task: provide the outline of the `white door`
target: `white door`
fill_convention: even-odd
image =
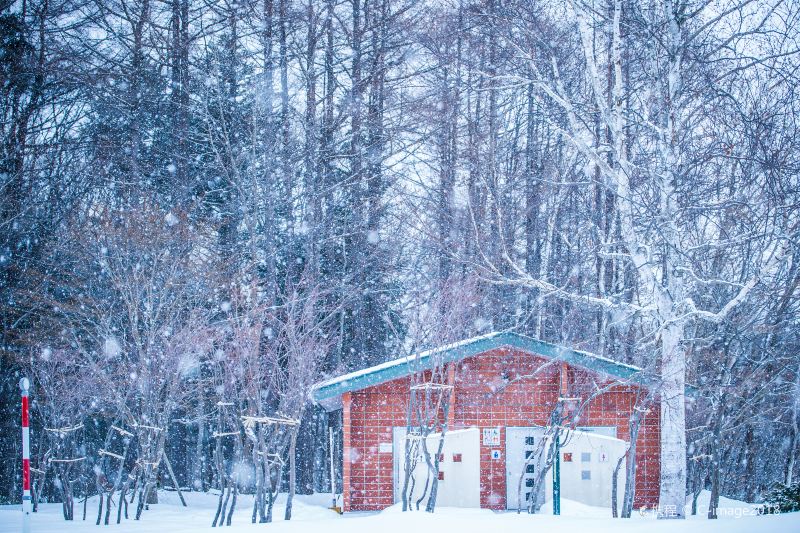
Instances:
[[[480,430],[474,427],[446,432],[439,464],[439,476],[437,498],[437,506],[450,507],[480,508]],[[393,432],[393,452],[394,502],[399,502],[402,498],[402,487],[405,480],[405,461],[406,427],[394,427]],[[421,451],[417,449],[417,455],[413,462],[415,466],[412,474],[415,479],[413,500],[423,497],[420,505],[424,506],[427,502],[426,484],[429,474],[428,468]],[[427,436],[427,446],[430,453],[435,453],[439,445],[441,434],[437,433]]]
[[[508,509],[525,508],[530,497],[536,474],[540,466],[536,462],[536,454],[541,450],[544,428],[538,427],[507,427],[506,432],[506,501]],[[545,498],[546,490],[539,490],[539,497],[541,501]],[[547,485],[547,477],[544,484]]]

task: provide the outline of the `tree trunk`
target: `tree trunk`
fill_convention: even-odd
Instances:
[[[784,472],[784,485],[789,486],[792,484],[797,454],[798,442],[798,417],[796,409],[790,410],[790,415],[792,418],[789,430],[789,440],[785,467]]]
[[[230,526],[232,521],[232,517],[236,506],[237,501],[238,489],[238,484],[234,480],[233,487],[233,496],[228,514],[227,513],[226,526]]]
[[[618,498],[617,494],[618,488],[618,478],[619,472],[621,468],[622,463],[625,458],[624,454],[618,461],[616,465],[612,474],[611,495],[611,503],[612,517],[617,519],[618,515]]]
[[[212,522],[212,527],[216,527],[218,522],[221,521],[221,516],[223,512],[223,503],[225,492],[225,484],[221,479],[219,482],[220,487],[220,491],[217,508],[214,518]]]
[[[754,437],[754,430],[752,425],[748,425],[745,434],[745,456],[746,460],[745,475],[745,501],[752,503],[756,501],[756,460],[757,456],[756,449],[756,443]]]
[[[450,406],[449,397],[450,392],[447,390],[442,390],[439,394],[448,395],[443,401],[442,415],[443,420],[437,449],[433,464],[433,471],[431,491],[426,507],[426,512],[432,513],[434,512],[437,499],[438,491],[439,471],[440,459],[442,455],[445,437],[448,429],[448,419]],[[443,372],[448,372],[446,366]]]
[[[708,519],[717,519],[718,515],[717,511],[718,509],[720,493],[720,467],[717,450],[715,450],[710,467],[711,491],[708,512]]]
[[[445,431],[442,432],[439,438],[437,450],[433,460],[431,481],[430,494],[426,506],[426,512],[433,513],[435,509],[436,501],[438,492],[439,470],[440,459],[443,448]]]
[[[621,518],[630,518],[632,513],[635,496],[637,459],[636,459],[638,435],[643,417],[646,416],[646,412],[636,411],[629,421],[629,433],[630,443],[626,455],[627,460],[625,474],[625,488],[621,513]]]
[[[104,499],[104,495],[99,483],[97,484],[98,492],[98,512],[96,521],[96,525],[100,525],[102,518],[102,514]],[[87,493],[88,496],[88,490]]]
[[[664,518],[684,518],[686,474],[685,400],[684,395],[686,364],[683,348],[680,344],[682,337],[682,325],[674,323],[664,328],[662,335],[662,352],[661,369],[662,375],[661,398],[661,476],[659,502],[662,512],[660,516]]]
[[[296,488],[296,449],[297,433],[298,429],[294,428],[290,437],[289,456],[289,482],[285,514],[284,520],[291,520],[293,499]]]

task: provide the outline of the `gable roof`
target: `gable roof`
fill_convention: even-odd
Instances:
[[[585,368],[625,382],[632,382],[647,386],[652,384],[653,380],[638,367],[617,362],[613,360],[587,352],[571,349],[512,332],[493,332],[390,361],[364,369],[346,374],[318,383],[312,387],[311,396],[312,400],[329,411],[341,408],[341,395],[346,392],[359,390],[407,376],[419,371],[433,368],[437,364],[459,361],[500,347],[511,347],[533,354],[561,360],[571,365]]]

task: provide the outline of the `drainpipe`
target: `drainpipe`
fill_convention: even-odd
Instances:
[[[561,491],[560,486],[560,432],[557,428],[555,436],[555,458],[553,466],[553,514],[557,516],[560,515],[560,495]]]
[[[568,377],[568,367],[567,363],[562,361],[559,376],[559,391],[558,406],[554,413],[555,416],[554,425],[556,425],[554,447],[555,457],[553,467],[553,513],[556,517],[560,515],[560,496],[561,492],[560,481],[560,426],[564,417],[566,406],[566,402],[570,400],[566,398],[569,384]]]

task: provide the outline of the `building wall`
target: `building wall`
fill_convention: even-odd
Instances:
[[[588,426],[615,425],[619,439],[629,440],[628,422],[637,394],[637,387],[613,385],[593,373],[520,351],[502,348],[459,361],[453,368],[454,388],[448,429],[501,427],[501,458],[491,459],[491,450],[499,447],[481,445],[481,508],[505,509],[505,427],[545,425],[559,396],[587,398],[597,387],[609,389],[589,401],[578,420],[578,425]],[[393,504],[393,455],[379,445],[392,442],[392,427],[406,425],[409,379],[404,378],[343,395],[344,450],[343,473],[344,487],[343,502],[344,510],[380,510]],[[659,408],[654,404],[645,416],[637,441],[637,483],[636,506],[657,504],[659,479]]]

